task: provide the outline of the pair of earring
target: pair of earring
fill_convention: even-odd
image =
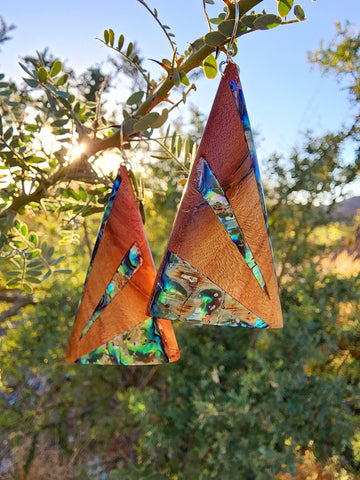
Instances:
[[[190,323],[258,328],[282,328],[282,316],[262,185],[250,125],[236,65],[229,60],[223,74],[195,161],[193,165],[160,268],[157,275],[126,166],[121,166],[108,202],[95,246],[81,302],[72,334],[66,359],[72,362],[85,363],[135,365],[166,363],[176,361],[180,355],[171,321],[182,320]]]

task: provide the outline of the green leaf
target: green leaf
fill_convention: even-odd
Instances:
[[[133,44],[134,43],[130,42],[127,48],[126,55],[127,57],[131,57],[130,56],[133,50]]]
[[[293,5],[294,1],[295,0],[279,0],[278,7],[278,11],[280,16],[282,17],[286,17],[289,13]]]
[[[1,90],[0,93],[1,96],[9,97],[11,95],[12,91],[10,89],[8,90]]]
[[[256,14],[252,14],[248,15],[245,15],[240,19],[241,23],[242,23],[249,28],[253,29],[255,20],[262,15]]]
[[[214,0],[205,0],[205,3],[208,4],[215,4]]]
[[[53,127],[61,127],[67,124],[69,120],[67,118],[65,119],[58,119],[51,123],[50,125]]]
[[[62,255],[60,256],[51,262],[51,265],[54,266],[61,262],[65,257],[65,255]]]
[[[220,17],[214,17],[216,18],[211,18],[210,21],[211,23],[216,25],[221,23],[224,19]]]
[[[217,64],[215,58],[213,54],[210,54],[204,61],[203,65],[203,69],[205,74],[208,79],[212,79],[216,77],[217,73]]]
[[[36,277],[26,275],[26,279],[29,284],[38,284],[42,283],[42,280]]]
[[[41,280],[42,281],[43,281],[50,277],[52,272],[50,268],[44,275]]]
[[[42,274],[42,268],[31,268],[26,270],[26,276],[38,277],[39,276]]]
[[[12,136],[13,132],[13,128],[11,127],[9,127],[6,131],[3,136],[5,141],[8,141]]]
[[[171,143],[171,152],[174,153],[175,153],[176,138],[177,136],[175,131],[172,136]]]
[[[254,26],[256,29],[265,30],[271,29],[276,27],[282,23],[282,19],[278,16],[273,14],[266,14],[259,16],[254,22]]]
[[[38,78],[40,83],[45,83],[47,79],[48,75],[48,73],[44,67],[40,67],[37,72],[38,74]]]
[[[26,124],[24,127],[26,131],[33,132],[37,132],[40,128],[40,126],[36,124]]]
[[[144,91],[138,91],[134,93],[126,100],[127,105],[139,105],[145,93]]]
[[[124,36],[122,33],[119,37],[118,44],[118,49],[120,52],[122,48],[124,43]]]
[[[79,190],[78,194],[79,193],[80,200],[84,202],[87,200],[87,193],[80,185]]]
[[[14,278],[7,282],[7,286],[9,287],[17,285],[20,281],[20,278]]]
[[[20,231],[22,235],[26,237],[28,232],[28,229],[26,224],[22,224],[20,228]]]
[[[72,270],[70,269],[57,269],[53,271],[56,273],[69,274],[73,273],[72,272]]]
[[[67,187],[67,192],[69,196],[70,197],[77,201],[80,200],[80,196],[75,190],[70,187],[68,189]]]
[[[62,68],[62,64],[61,61],[57,60],[56,60],[52,66],[50,70],[50,75],[51,77],[55,77],[60,72]]]
[[[114,44],[114,37],[115,39],[114,32],[112,29],[109,29],[109,42],[112,48]]]
[[[58,128],[53,130],[53,134],[57,136],[61,136],[63,135],[70,134],[70,130],[65,128]]]
[[[217,31],[213,32],[211,32],[205,35],[204,40],[207,45],[212,47],[216,47],[226,42],[227,38],[226,36],[221,33]]]
[[[176,156],[179,157],[181,153],[182,145],[183,141],[182,143],[182,139],[179,135],[176,147]]]
[[[138,120],[134,125],[134,130],[137,131],[144,131],[151,127],[155,122],[159,119],[160,115],[158,112],[150,112]]]
[[[45,241],[44,240],[41,244],[41,251],[43,255],[47,249],[48,245],[49,244]]]
[[[56,90],[56,95],[62,98],[67,99],[69,98],[69,93],[64,91]]]
[[[178,70],[179,69],[174,68],[173,73],[174,80],[174,84],[177,88],[180,84],[180,74]]]
[[[180,71],[179,74],[180,74],[180,78],[181,82],[183,85],[188,86],[190,85],[190,83],[189,79],[185,73],[186,72]]]
[[[32,78],[24,78],[23,76],[23,79],[29,87],[36,88],[39,84],[40,83],[36,80]]]
[[[294,8],[294,13],[298,20],[301,21],[305,20],[305,13],[301,6],[300,5],[296,5]]]
[[[46,161],[46,159],[38,156],[28,156],[30,157],[26,157],[25,159],[27,163],[41,163]]]
[[[67,81],[69,77],[69,75],[67,74],[62,75],[58,80],[57,79],[56,86],[59,86],[57,87],[64,85]]]
[[[30,252],[29,259],[32,259],[37,257],[41,254],[41,250],[39,249],[34,249],[34,250]]]
[[[204,38],[200,38],[196,40],[191,44],[191,46],[193,50],[197,50],[201,48],[205,43]],[[215,32],[210,32],[213,33]]]
[[[104,35],[103,33],[105,42],[107,45],[109,42],[109,32],[108,30],[104,30]]]
[[[218,29],[222,34],[227,36],[228,38],[232,37],[234,28],[234,21],[232,20],[226,20],[219,24]],[[239,36],[242,32],[246,30],[245,26],[240,22],[239,23],[236,32],[236,36]]]
[[[22,286],[25,292],[30,293],[34,292],[32,287],[29,283],[25,282],[23,282]]]
[[[168,114],[169,112],[167,108],[163,109],[161,114],[158,118],[151,126],[153,128],[159,128],[167,121],[168,117]]]
[[[48,250],[46,254],[46,259],[49,260],[50,260],[53,255],[55,251],[55,249],[52,245]]]
[[[31,243],[33,243],[34,246],[37,246],[38,242],[38,237],[36,233],[32,232],[29,236],[28,239]]]
[[[33,73],[31,72],[30,71],[25,65],[19,62],[20,67],[29,75],[32,77],[33,77]]]
[[[17,277],[22,273],[18,271],[20,270],[11,270],[6,272],[6,275],[10,277]]]

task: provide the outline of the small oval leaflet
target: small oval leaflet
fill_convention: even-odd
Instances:
[[[120,52],[122,48],[124,43],[124,36],[122,33],[119,37],[118,44],[118,49]]]
[[[138,91],[134,93],[126,100],[127,105],[138,105],[141,101],[145,93],[144,91]]]
[[[219,24],[218,29],[220,32],[230,38],[233,34],[234,28],[234,21],[232,20],[226,20]],[[236,32],[235,36],[239,36],[245,29],[244,25],[239,22]]]
[[[276,27],[282,23],[282,19],[278,16],[273,14],[266,14],[259,16],[254,22],[254,26],[256,29],[265,30],[271,29]]]
[[[217,73],[217,64],[215,58],[211,53],[204,61],[203,65],[203,69],[205,74],[208,79],[212,79],[216,77]]]
[[[227,37],[218,31],[214,31],[209,33],[205,35],[204,40],[207,45],[212,47],[216,47],[226,42],[227,38]]]
[[[155,122],[159,119],[160,115],[158,112],[150,112],[141,118],[135,123],[133,127],[135,131],[144,131],[151,127]]]
[[[254,28],[254,23],[256,19],[261,15],[258,14],[252,14],[248,15],[244,15],[240,20],[244,25],[250,28]]]
[[[48,74],[45,68],[44,67],[40,67],[38,70],[38,78],[41,83],[42,83],[46,82],[48,75]]]
[[[115,39],[114,31],[111,29],[109,29],[109,42],[111,47],[113,47],[114,43],[114,37]]]
[[[153,128],[159,128],[167,121],[168,117],[168,113],[169,113],[168,109],[164,108],[162,112],[158,118],[151,126]]]
[[[289,13],[294,3],[294,0],[279,0],[278,7],[278,11],[280,16],[282,17],[286,17]]]
[[[50,75],[51,77],[55,77],[61,70],[62,69],[62,65],[61,61],[57,60],[53,63],[53,64],[50,70]]]
[[[300,5],[296,5],[294,8],[294,13],[298,20],[301,21],[305,20],[305,13],[301,6]]]

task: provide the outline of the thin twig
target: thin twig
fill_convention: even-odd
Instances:
[[[163,24],[162,24],[157,15],[157,11],[156,10],[152,11],[148,5],[146,4],[144,0],[138,0],[138,2],[142,4],[149,12],[162,29],[168,40],[174,53],[175,53],[176,49],[174,43],[168,33],[167,30]]]

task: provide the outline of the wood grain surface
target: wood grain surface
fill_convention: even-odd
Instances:
[[[83,295],[70,340],[66,360],[72,362],[144,321],[147,317],[146,308],[152,289],[156,273],[154,264],[132,186],[126,168],[120,166],[121,183],[107,221],[85,286]],[[135,242],[141,252],[142,264],[135,272],[121,290],[107,306],[82,338],[81,334],[123,259]],[[166,354],[170,361],[175,361],[180,357],[174,332],[170,321],[157,319],[157,325],[162,339]]]
[[[173,227],[154,289],[161,278],[161,274],[168,251],[173,252],[239,302],[273,328],[282,327],[283,323],[277,282],[273,260],[258,182],[255,173],[257,167],[250,153],[243,126],[229,82],[240,84],[236,65],[228,64],[218,90],[203,136]],[[213,210],[198,191],[199,180],[203,163],[205,159],[224,191],[265,282],[265,288],[261,287],[237,247]]]

